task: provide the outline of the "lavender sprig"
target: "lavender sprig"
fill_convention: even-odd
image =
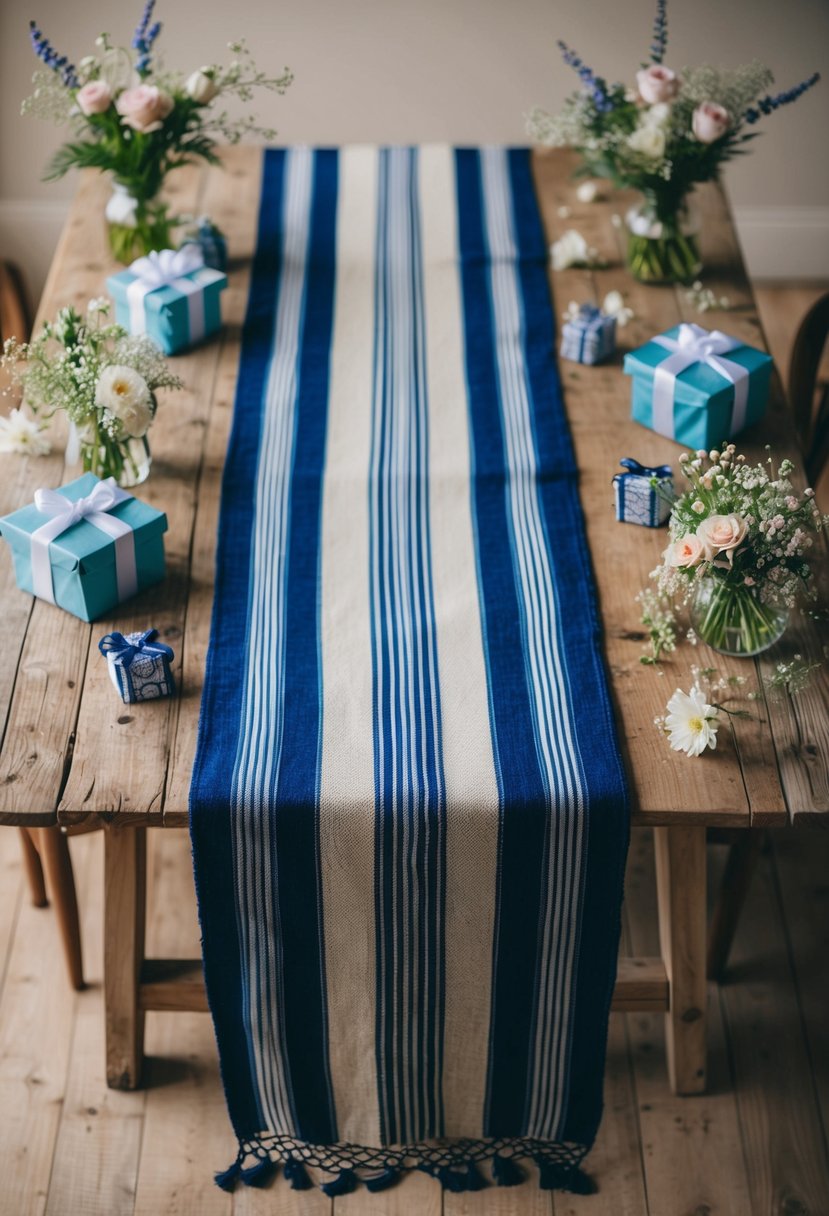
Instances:
[[[557,44],[561,51],[564,62],[577,72],[585,88],[590,94],[596,108],[599,112],[606,113],[613,109],[613,104],[608,95],[608,90],[606,81],[595,74],[569,46],[559,39]]]
[[[152,48],[161,31],[161,23],[156,21],[152,25],[150,24],[156,0],[147,0],[141,18],[133,36],[132,48],[138,52],[138,56],[136,60],[136,70],[142,75],[147,73],[150,68]]]
[[[817,83],[820,78],[820,72],[815,72],[808,78],[793,87],[774,96],[768,95],[758,100],[756,106],[749,107],[744,114],[745,121],[749,124],[753,124],[759,121],[762,116],[766,116],[782,106],[792,103]]]
[[[656,64],[662,64],[667,46],[667,0],[657,0],[657,10],[653,25],[653,41],[650,48],[651,54],[651,61]]]
[[[64,85],[68,88],[73,89],[79,87],[80,82],[77,76],[75,66],[69,62],[66,56],[60,56],[39,28],[34,20],[30,20],[30,37],[34,53],[46,66],[59,74]]]

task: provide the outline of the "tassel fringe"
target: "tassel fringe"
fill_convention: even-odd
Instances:
[[[367,1190],[373,1193],[385,1190],[395,1185],[400,1179],[400,1171],[393,1168],[388,1168],[381,1173],[362,1180]]]
[[[343,1169],[336,1178],[321,1185],[322,1191],[330,1197],[336,1197],[350,1193],[355,1190],[359,1180],[353,1170],[347,1169]]]
[[[269,1158],[264,1158],[249,1168],[240,1170],[240,1176],[244,1184],[251,1187],[260,1188],[266,1187],[278,1170],[278,1164]]]
[[[505,1157],[496,1154],[492,1160],[492,1170],[493,1178],[497,1185],[503,1187],[510,1187],[519,1185],[525,1181],[526,1176],[514,1157]]]
[[[290,1183],[292,1189],[298,1191],[311,1189],[314,1185],[305,1168],[302,1162],[298,1159],[289,1157],[283,1164],[283,1173],[285,1177]]]

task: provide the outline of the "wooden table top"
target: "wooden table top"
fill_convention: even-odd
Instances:
[[[151,434],[153,473],[137,493],[168,515],[167,579],[91,626],[16,589],[9,551],[3,544],[0,559],[0,710],[4,727],[0,759],[0,823],[67,824],[85,821],[184,826],[210,623],[221,473],[229,433],[259,199],[261,151],[236,147],[225,153],[225,170],[192,167],[175,174],[168,197],[178,212],[207,212],[228,235],[232,257],[229,287],[223,298],[225,325],[220,338],[172,360],[187,389],[163,397]],[[804,692],[749,702],[753,720],[734,720],[720,730],[717,751],[694,760],[671,752],[652,724],[675,688],[690,686],[692,663],[748,678],[744,693],[792,654],[820,656],[822,642],[815,625],[799,617],[779,646],[759,660],[729,660],[683,643],[659,673],[640,664],[645,639],[634,597],[659,559],[666,532],[615,523],[610,482],[622,456],[631,456],[646,464],[677,463],[680,447],[630,421],[630,381],[621,373],[623,352],[684,319],[723,329],[757,346],[765,345],[725,199],[715,185],[700,190],[706,285],[731,300],[732,310],[696,316],[681,288],[640,286],[623,269],[623,236],[614,220],[630,203],[622,194],[585,205],[576,199],[570,154],[544,152],[535,156],[535,169],[549,240],[575,226],[599,252],[607,268],[550,273],[558,315],[570,300],[602,299],[608,290],[621,289],[637,316],[620,334],[620,349],[613,361],[594,369],[562,362],[562,382],[575,445],[617,719],[630,780],[635,822],[770,826],[829,814],[829,676],[823,669]],[[47,281],[38,322],[71,302],[80,308],[104,290],[104,277],[114,269],[107,255],[102,214],[107,188],[99,174],[83,176]],[[96,642],[114,628],[125,633],[152,625],[175,651],[180,696],[135,707],[119,702]],[[65,469],[60,441],[47,459],[0,455],[0,514],[31,501],[36,487],[60,485],[78,472]],[[778,389],[765,420],[742,438],[740,449],[760,458],[765,442],[794,457],[792,433]]]

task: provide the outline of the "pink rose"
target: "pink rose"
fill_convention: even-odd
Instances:
[[[88,116],[105,112],[112,103],[112,92],[107,82],[102,80],[94,80],[87,83],[80,88],[76,95],[76,101],[79,108],[84,115]]]
[[[690,533],[668,546],[663,555],[666,565],[682,568],[689,568],[697,565],[708,557],[708,550],[697,534]]]
[[[116,102],[116,108],[125,124],[142,133],[149,133],[161,129],[163,121],[173,108],[173,98],[155,86],[142,84],[122,92]]]
[[[728,111],[721,105],[711,102],[704,102],[694,110],[692,118],[692,127],[693,133],[697,140],[705,144],[709,144],[724,136],[730,124],[730,116]]]
[[[675,72],[661,65],[653,65],[636,72],[636,78],[639,95],[646,104],[652,105],[671,101],[678,94],[679,82]]]
[[[723,515],[715,514],[702,521],[697,527],[696,536],[703,546],[708,546],[713,551],[727,554],[729,562],[733,561],[734,552],[744,539],[748,530],[747,522],[738,514]]]

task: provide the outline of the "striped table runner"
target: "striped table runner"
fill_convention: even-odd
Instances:
[[[572,450],[556,371],[545,248],[527,150],[420,148],[267,151],[258,240],[222,500],[213,625],[191,797],[191,823],[207,986],[239,1157],[217,1182],[262,1184],[280,1163],[296,1188],[308,1184],[305,1164],[323,1167],[327,1193],[388,1185],[406,1168],[422,1167],[454,1190],[522,1180],[521,1157],[538,1163],[542,1187],[583,1187],[579,1166],[600,1120],[607,1019],[614,977],[629,817],[606,685]]]

